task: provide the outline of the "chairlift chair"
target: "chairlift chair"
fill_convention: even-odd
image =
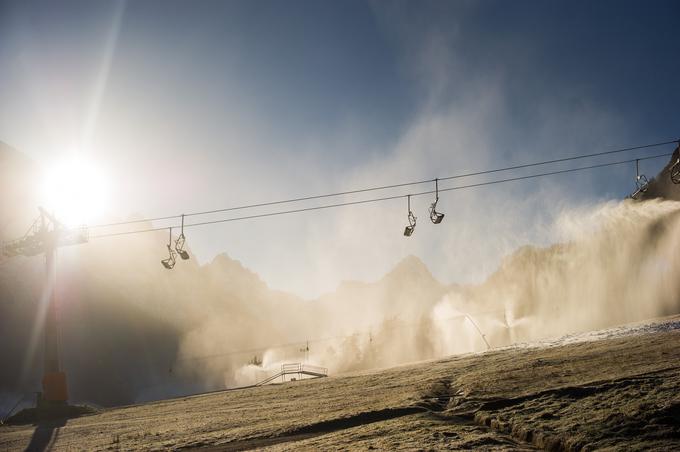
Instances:
[[[183,247],[185,243],[185,237],[182,233],[178,238],[175,243],[175,250],[178,255],[184,260],[188,260],[190,259],[190,255],[189,254]]]
[[[178,238],[175,243],[175,250],[178,255],[184,260],[189,260],[190,256],[188,252],[184,249],[184,247],[186,240],[185,236],[183,232],[184,220],[184,214],[182,214],[181,219],[181,232]]]
[[[172,228],[169,228],[169,241],[167,247],[169,253],[169,257],[165,259],[161,260],[162,265],[169,270],[173,269],[176,263],[176,254],[172,247]]]
[[[446,214],[444,214],[436,211],[436,206],[438,202],[439,198],[438,193],[438,179],[435,179],[436,197],[434,203],[431,204],[430,209],[430,218],[433,224],[440,224]]]
[[[635,180],[637,189],[634,193],[629,196],[633,199],[638,199],[639,195],[647,191],[649,187],[649,182],[647,178],[644,174],[640,174],[639,169],[639,159],[636,159],[636,178]]]
[[[412,195],[407,195],[408,203],[408,217],[409,225],[406,226],[404,230],[404,236],[409,237],[412,235],[415,229],[417,217],[415,217],[415,216],[411,210],[410,205],[410,196]]]
[[[169,257],[165,259],[161,260],[162,265],[167,269],[173,269],[176,263],[176,254],[174,250],[172,249],[170,245],[167,245],[169,253]]]
[[[649,182],[646,176],[644,175],[639,175],[636,180],[636,184],[638,188],[641,192],[646,192],[648,188]]]
[[[675,184],[680,184],[680,156],[678,159],[671,168],[670,171],[670,175],[671,181]]]

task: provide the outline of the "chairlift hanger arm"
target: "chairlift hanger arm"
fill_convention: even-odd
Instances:
[[[176,260],[176,256],[175,252],[172,248],[172,227],[168,228],[169,232],[169,240],[167,246],[169,257],[165,259],[161,260],[161,263],[166,269],[171,270],[175,266]]]
[[[649,187],[649,182],[647,178],[644,174],[640,174],[639,167],[639,162],[640,158],[635,160],[636,168],[636,176],[635,178],[636,188],[635,192],[630,195],[630,198],[634,199],[638,199],[639,196],[647,191]]]
[[[413,213],[410,206],[410,200],[411,194],[407,195],[408,209],[408,225],[404,229],[403,236],[409,237],[413,234],[416,224],[417,217]]]
[[[439,200],[438,179],[435,179],[435,201],[431,205],[429,211],[430,219],[433,224],[440,224],[445,216],[444,214],[436,211],[437,204]]]

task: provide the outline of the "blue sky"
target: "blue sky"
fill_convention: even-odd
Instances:
[[[0,138],[47,166],[75,147],[106,167],[115,188],[109,214],[114,217],[165,215],[437,176],[678,138],[680,39],[674,30],[680,18],[680,6],[676,1],[518,2],[200,1],[62,2],[0,1]],[[411,240],[400,238],[405,208],[401,203],[211,227],[192,233],[189,243],[204,263],[222,251],[244,262],[275,287],[310,296],[332,289],[341,279],[376,279],[407,254],[419,255],[444,282],[476,281],[494,269],[501,257],[523,243],[545,243],[555,239],[554,224],[571,210],[628,194],[633,168],[615,168],[601,171],[467,192],[442,199],[441,209],[451,214],[437,229],[424,223]],[[644,172],[654,173],[664,161],[642,163]],[[422,201],[420,217],[425,221],[427,200]]]

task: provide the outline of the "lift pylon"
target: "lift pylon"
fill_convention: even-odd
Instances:
[[[85,227],[75,228],[67,228],[63,225],[44,209],[39,207],[40,214],[23,237],[3,244],[1,253],[6,257],[45,255],[46,275],[45,288],[48,292],[46,299],[46,316],[44,326],[44,372],[42,382],[42,392],[39,402],[50,405],[54,404],[61,405],[66,404],[68,397],[66,374],[61,368],[60,363],[58,309],[56,295],[56,251],[57,247],[86,243],[88,239],[88,232]]]

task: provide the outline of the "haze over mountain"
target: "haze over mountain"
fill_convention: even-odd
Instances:
[[[307,362],[328,367],[331,373],[390,366],[406,362],[503,346],[511,343],[561,335],[679,312],[680,224],[678,202],[654,199],[643,203],[625,201],[600,204],[574,212],[565,212],[554,227],[561,231],[564,242],[545,247],[525,246],[505,258],[486,281],[478,285],[451,285],[437,280],[417,256],[407,256],[376,282],[348,281],[314,301],[271,289],[255,272],[224,253],[202,266],[194,259],[179,262],[172,272],[161,267],[168,233],[160,232],[93,240],[88,245],[60,248],[56,291],[60,306],[63,366],[68,375],[72,401],[116,405],[256,382],[282,362]],[[42,370],[41,301],[44,278],[43,258],[18,257],[0,262],[0,355],[5,363],[0,368],[0,390],[3,406],[17,394],[38,390]],[[39,171],[21,154],[5,146],[0,149],[2,177],[1,238],[5,240],[22,234],[35,214],[32,192]],[[650,194],[661,187],[676,197],[678,187],[664,183],[667,176],[663,171],[650,185]]]
[[[23,235],[35,216],[35,202],[37,198],[37,185],[39,180],[39,171],[36,165],[26,156],[0,140],[0,181],[2,181],[2,191],[0,191],[0,238],[7,240]]]

